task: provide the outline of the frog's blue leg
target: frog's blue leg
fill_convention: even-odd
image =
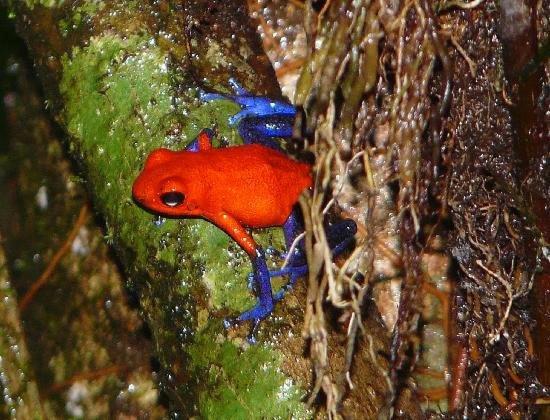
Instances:
[[[247,117],[241,120],[238,126],[238,131],[245,144],[251,144],[258,143],[276,150],[281,150],[280,145],[272,138],[288,138],[292,136],[292,125],[294,120],[294,116],[290,117],[282,116],[270,116],[268,117]]]
[[[296,110],[294,106],[288,103],[261,96],[232,96],[231,99],[236,103],[241,106],[241,110],[237,113],[229,118],[229,123],[234,126],[239,124],[243,119],[251,117],[260,121],[264,118],[269,118],[274,116],[285,117],[290,121],[290,126],[292,126],[294,118],[296,114]],[[276,134],[268,134],[271,136],[281,136]]]
[[[286,249],[293,254],[288,259],[288,265],[280,270],[269,273],[271,277],[284,276],[289,276],[289,280],[287,284],[280,289],[274,296],[275,302],[279,301],[283,298],[287,291],[293,287],[298,279],[304,276],[308,272],[308,268],[304,253],[304,239],[300,240],[293,250],[291,250],[293,244],[298,235],[304,230],[300,212],[295,206],[283,227]]]
[[[279,270],[270,272],[270,277],[285,276],[289,276],[289,282],[278,291],[274,296],[275,303],[283,298],[287,291],[291,289],[299,278],[307,274],[308,270],[304,249],[304,240],[302,239],[295,248],[287,266]],[[354,239],[357,227],[354,221],[347,219],[326,227],[326,232],[327,240],[333,256],[337,256],[350,246]],[[284,231],[286,246],[289,251],[297,235],[303,230],[296,210],[294,210],[283,227]]]
[[[256,340],[255,335],[261,321],[271,314],[275,303],[283,298],[286,292],[291,289],[298,279],[307,274],[308,269],[303,248],[303,238],[295,248],[287,266],[280,270],[270,272],[267,267],[265,254],[262,248],[258,246],[256,250],[256,256],[252,258],[253,268],[253,275],[248,279],[253,281],[254,289],[259,299],[258,304],[253,308],[244,312],[236,318],[224,320],[224,326],[228,328],[240,322],[251,320],[253,324],[247,339],[253,344]],[[345,220],[326,227],[329,245],[333,251],[333,255],[337,255],[346,249],[353,241],[356,230],[356,224],[350,220]],[[287,249],[290,249],[295,239],[303,229],[298,217],[299,213],[295,209],[283,227]],[[271,277],[286,276],[290,277],[289,282],[274,295],[272,294]]]
[[[202,101],[223,100],[230,100],[238,104],[242,108],[239,112],[229,118],[230,125],[237,126],[238,131],[246,144],[260,143],[265,146],[280,150],[279,146],[272,138],[277,137],[291,137],[296,111],[293,105],[261,96],[253,96],[233,79],[229,80],[235,95],[229,95],[201,92]],[[268,316],[274,308],[274,303],[283,298],[285,293],[295,284],[298,279],[306,274],[308,270],[302,239],[294,249],[287,266],[279,270],[270,272],[267,267],[264,251],[258,247],[256,258],[252,258],[254,271],[249,278],[249,284],[252,283],[259,298],[258,304],[252,309],[245,312],[233,320],[227,320],[223,323],[228,327],[238,322],[252,320],[253,327],[248,338],[251,343],[255,341],[254,335],[261,320]],[[335,256],[344,251],[353,240],[356,229],[355,223],[349,219],[327,227],[327,234],[329,245]],[[295,208],[283,226],[286,247],[289,251],[296,238],[303,230],[299,210]],[[273,296],[270,278],[278,276],[289,276],[289,282]]]
[[[276,144],[268,139],[274,137],[290,137],[292,133],[293,122],[296,114],[296,110],[294,106],[288,103],[261,96],[255,96],[239,85],[234,79],[230,79],[229,82],[235,94],[229,95],[201,92],[200,95],[201,100],[206,101],[219,100],[224,99],[233,101],[241,107],[241,110],[229,118],[229,124],[237,127],[238,130],[245,143],[261,143],[267,146],[277,148]]]
[[[275,115],[282,116],[294,117],[296,113],[295,107],[289,103],[272,99],[264,96],[255,96],[238,84],[235,79],[231,78],[229,82],[234,92],[234,95],[228,95],[217,93],[199,92],[200,99],[206,102],[214,100],[230,100],[241,106],[241,111],[229,118],[229,123],[234,126],[238,124],[243,118],[250,117],[267,117]]]
[[[348,248],[354,240],[354,237],[357,232],[357,225],[352,219],[343,219],[325,228],[326,230],[327,240],[333,256],[336,256],[340,254]]]
[[[273,298],[269,271],[266,262],[265,254],[262,248],[258,246],[256,250],[256,255],[252,260],[254,270],[253,275],[255,286],[255,290],[258,296],[259,300],[258,304],[253,308],[244,312],[236,318],[224,320],[224,326],[228,328],[240,322],[251,320],[253,324],[247,340],[252,343],[256,343],[255,335],[260,322],[269,315],[273,310],[275,302]]]

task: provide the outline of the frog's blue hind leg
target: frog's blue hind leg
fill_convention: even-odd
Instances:
[[[256,256],[252,258],[253,266],[253,276],[254,288],[259,300],[258,304],[253,308],[244,312],[236,318],[224,320],[224,326],[228,328],[240,322],[251,320],[253,325],[248,336],[248,341],[252,343],[256,341],[255,336],[260,322],[272,313],[275,303],[283,298],[286,292],[292,288],[298,279],[307,274],[308,269],[303,248],[303,238],[294,249],[288,265],[280,270],[270,272],[267,267],[265,254],[262,248],[258,246]],[[356,224],[351,220],[344,220],[326,227],[328,241],[334,255],[341,253],[350,245],[356,232]],[[283,227],[287,249],[290,250],[295,239],[303,229],[297,209],[294,209]],[[272,294],[271,277],[289,276],[289,282],[274,295]]]
[[[337,256],[347,249],[354,241],[354,237],[357,232],[357,225],[352,219],[343,219],[325,228],[326,232],[327,240],[333,256]]]
[[[285,276],[289,276],[289,282],[278,291],[274,296],[274,301],[276,302],[282,299],[287,291],[291,289],[299,278],[304,276],[308,272],[308,268],[304,250],[304,241],[302,238],[295,248],[287,266],[279,270],[270,272],[270,277]],[[327,240],[333,256],[338,255],[348,248],[353,241],[357,228],[355,222],[349,219],[346,219],[326,227],[326,232]],[[283,227],[287,249],[290,250],[292,245],[296,238],[303,229],[297,210],[295,208]]]
[[[229,82],[235,94],[229,95],[201,92],[200,96],[203,101],[208,101],[224,99],[233,101],[241,107],[241,110],[229,118],[229,124],[237,127],[238,131],[245,143],[249,144],[254,143],[260,143],[270,147],[278,149],[278,145],[270,139],[274,137],[290,137],[292,133],[293,122],[296,114],[296,110],[294,106],[286,102],[260,96],[255,96],[239,85],[235,79],[230,79]]]
[[[241,120],[238,126],[238,131],[245,144],[261,144],[267,147],[280,151],[282,147],[272,138],[287,138],[292,136],[292,127],[294,116],[290,117],[282,116],[270,116],[268,117],[248,117]]]
[[[201,92],[202,101],[223,100],[230,100],[238,104],[242,108],[239,112],[229,118],[230,125],[235,126],[246,144],[258,143],[279,150],[280,148],[273,138],[278,137],[291,137],[296,111],[294,106],[288,103],[264,97],[251,95],[248,91],[240,86],[233,78],[229,80],[235,95],[229,95]],[[234,319],[225,321],[226,328],[236,323],[249,320],[253,321],[253,327],[248,338],[251,343],[255,341],[255,333],[261,320],[268,316],[272,312],[275,302],[282,299],[287,291],[294,285],[299,278],[304,276],[308,270],[304,249],[303,240],[300,240],[293,250],[286,267],[276,271],[268,272],[264,251],[258,246],[256,256],[251,257],[253,265],[252,282],[259,299],[258,305]],[[327,227],[327,237],[334,256],[345,250],[353,240],[356,229],[355,223],[350,220],[345,220]],[[283,226],[286,248],[290,251],[295,239],[304,230],[299,211],[295,208]],[[271,277],[289,276],[289,282],[273,296],[272,292]]]

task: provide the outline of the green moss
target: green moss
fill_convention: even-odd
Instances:
[[[197,221],[188,221],[181,223],[170,221],[158,229],[150,221],[154,218],[133,204],[131,197],[131,185],[148,153],[155,148],[163,146],[181,150],[203,127],[216,125],[216,119],[227,119],[228,106],[215,108],[213,103],[194,109],[186,119],[185,127],[181,130],[181,115],[174,111],[169,74],[165,60],[165,54],[147,37],[134,36],[123,40],[115,36],[92,38],[88,48],[74,50],[71,57],[63,58],[64,71],[61,89],[66,98],[66,116],[68,131],[79,141],[72,143],[73,150],[82,162],[94,162],[87,168],[90,181],[107,222],[109,232],[112,226],[115,239],[120,239],[136,248],[139,265],[147,263],[146,243],[162,250],[162,259],[166,262],[175,262],[182,247],[178,238],[184,237],[196,256],[205,258],[194,244],[201,241],[204,229],[194,227],[205,224]],[[182,135],[173,138],[168,133],[183,130]],[[204,264],[208,264],[208,260],[202,258]]]
[[[66,19],[60,19],[58,24],[61,32],[64,36],[68,35],[69,30],[80,27],[85,20],[94,16],[105,7],[105,3],[101,0],[90,0],[77,7],[70,9],[70,16]]]
[[[35,5],[40,5],[49,8],[56,8],[60,6],[64,3],[64,0],[26,0],[25,2],[28,8],[33,9]]]
[[[196,375],[203,379],[199,393],[199,409],[200,417],[206,419],[230,418],[235,419],[297,419],[310,418],[310,414],[301,402],[301,391],[279,369],[280,364],[279,353],[269,348],[258,345],[238,347],[234,343],[224,340],[220,330],[215,324],[211,323],[197,335],[194,342],[189,349],[189,354],[196,369]]]
[[[193,264],[184,264],[197,239],[191,228],[196,221],[168,221],[159,228],[152,223],[154,217],[138,208],[131,199],[131,186],[149,152],[160,146],[182,147],[191,137],[183,135],[175,142],[167,133],[180,130],[180,116],[174,108],[170,82],[165,53],[149,37],[134,35],[123,39],[112,34],[99,38],[91,38],[88,48],[74,48],[71,55],[63,57],[63,75],[60,89],[65,98],[66,107],[64,115],[67,127],[74,140],[70,145],[73,152],[86,167],[87,176],[98,208],[105,218],[108,239],[115,244],[123,244],[135,254],[134,266],[151,273],[171,271],[174,275],[147,286],[151,295],[148,304],[155,305],[157,295],[177,296],[177,292],[187,291],[194,278],[200,278],[200,266],[208,261],[197,261]],[[149,321],[170,319],[170,307],[165,307],[166,315],[159,314],[158,308],[149,308],[156,316]],[[193,321],[190,317],[186,322],[190,328]],[[139,280],[136,287],[143,288]],[[155,330],[160,325],[151,325]]]

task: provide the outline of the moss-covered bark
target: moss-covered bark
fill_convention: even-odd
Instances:
[[[256,94],[279,95],[270,66],[249,23],[245,5],[240,2],[196,2],[143,4],[139,2],[104,2],[14,3],[14,14],[21,34],[26,41],[41,77],[50,106],[68,135],[68,149],[80,167],[92,196],[95,210],[105,222],[107,240],[114,246],[129,277],[128,287],[139,296],[140,311],[150,327],[161,366],[160,382],[173,410],[185,415],[197,414],[205,418],[219,418],[220,413],[232,413],[233,418],[307,416],[307,412],[300,400],[303,393],[282,367],[285,344],[300,337],[295,333],[252,347],[245,342],[246,326],[228,336],[222,325],[223,317],[243,310],[254,304],[254,296],[247,288],[246,279],[251,267],[248,259],[227,236],[209,223],[199,220],[169,220],[159,226],[153,222],[153,217],[137,207],[131,199],[131,185],[149,151],[160,146],[181,149],[204,127],[217,127],[218,138],[229,144],[240,141],[226,120],[239,109],[231,102],[199,103],[197,88],[227,92],[227,79],[232,76]],[[280,230],[268,230],[256,236],[263,245],[282,246],[282,236]],[[299,328],[299,322],[290,327],[267,322],[259,337],[270,337],[272,331],[292,331]],[[307,379],[307,371],[295,372],[295,378]]]

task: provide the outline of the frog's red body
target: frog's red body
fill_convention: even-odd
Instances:
[[[253,268],[253,287],[259,298],[257,305],[233,319],[226,319],[223,324],[228,327],[244,321],[253,321],[252,328],[248,340],[255,343],[254,334],[260,322],[271,313],[275,305],[301,276],[305,275],[308,269],[302,240],[298,240],[298,236],[303,229],[298,212],[294,207],[300,194],[312,184],[309,165],[297,162],[276,150],[278,144],[271,139],[292,136],[296,110],[291,104],[264,97],[251,95],[234,80],[229,80],[235,95],[201,92],[201,100],[208,102],[218,100],[230,100],[242,107],[239,112],[228,119],[229,124],[236,127],[245,145],[215,149],[211,145],[212,131],[206,128],[187,146],[186,150],[176,152],[165,149],[157,149],[150,154],[142,171],[133,184],[133,198],[144,208],[154,213],[172,217],[202,217],[214,223],[228,234],[249,254]],[[244,227],[259,228],[282,225],[288,252],[287,265],[273,272],[268,269],[265,253]],[[343,221],[329,227],[327,237],[334,253],[342,252],[353,239],[357,226],[351,221]],[[273,295],[271,278],[287,276],[289,282]]]
[[[258,228],[283,225],[289,216],[302,191],[311,186],[310,166],[293,160],[282,153],[261,145],[253,144],[223,148],[212,148],[207,138],[199,137],[199,150],[195,152],[185,150],[176,152],[165,149],[156,149],[148,158],[143,170],[133,184],[133,194],[137,202],[149,210],[169,217],[202,217],[211,221],[229,234],[251,255],[255,255],[256,245],[243,226]],[[177,192],[183,195],[182,202],[175,206],[168,206],[163,200],[163,194]]]

